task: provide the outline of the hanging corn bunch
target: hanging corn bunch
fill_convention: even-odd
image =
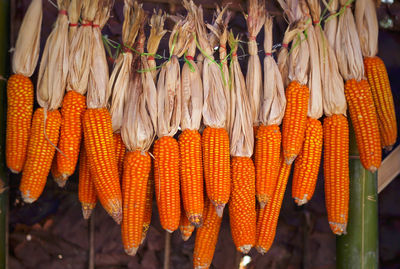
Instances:
[[[27,153],[28,139],[30,134],[32,114],[33,110],[34,94],[33,84],[29,78],[34,72],[39,57],[41,25],[42,19],[42,0],[33,0],[30,5],[25,15],[20,28],[12,60],[12,69],[14,74],[9,79],[7,83],[7,118],[6,141],[6,164],[12,173],[18,173],[22,171],[27,157]]]
[[[289,56],[288,75],[290,82],[286,89],[286,97],[287,103],[282,128],[282,147],[285,160],[288,164],[292,163],[300,152],[303,143],[306,125],[309,94],[309,90],[307,86],[309,65],[309,47],[304,33],[303,32],[311,21],[307,17],[303,17],[302,13],[300,9],[298,0],[287,1],[292,8],[291,11],[296,19],[297,23],[297,27],[294,32],[296,37],[294,38],[292,43],[291,52]]]
[[[259,117],[260,125],[256,133],[255,159],[256,179],[256,190],[257,198],[261,208],[265,206],[272,197],[274,192],[279,171],[279,162],[281,150],[281,132],[279,126],[284,115],[286,103],[282,78],[277,65],[272,55],[272,32],[273,20],[271,16],[266,16],[264,27],[265,32],[264,37],[264,48],[265,52],[264,65],[264,80],[262,97]]]
[[[229,147],[229,137],[227,131],[227,115],[229,106],[224,87],[226,86],[228,74],[222,73],[220,67],[213,59],[213,48],[207,34],[203,19],[203,11],[201,7],[196,7],[191,0],[190,5],[192,12],[195,16],[196,26],[196,41],[198,45],[205,57],[203,64],[202,77],[204,93],[203,112],[202,110],[203,120],[206,127],[202,135],[202,149],[203,157],[204,175],[206,186],[206,191],[208,196],[216,207],[217,215],[222,216],[224,208],[229,199],[230,193],[230,170]]]
[[[323,105],[322,101],[320,61],[319,47],[324,45],[321,41],[321,30],[319,26],[320,7],[318,3],[318,7],[311,8],[312,17],[315,25],[309,24],[306,29],[307,35],[307,42],[309,47],[310,55],[309,63],[310,65],[308,85],[310,92],[305,133],[303,145],[299,155],[295,162],[292,189],[292,196],[298,206],[302,205],[308,202],[313,196],[318,176],[320,164],[322,149],[323,130],[321,122],[318,119],[323,115]],[[303,13],[310,18],[310,15],[307,7],[304,7]],[[311,2],[309,5],[313,7]]]
[[[397,125],[393,99],[388,76],[386,68],[383,61],[376,55],[378,51],[378,37],[379,27],[374,2],[370,0],[362,0],[356,1],[355,10],[355,14],[356,24],[360,41],[362,54],[364,57],[364,63],[365,75],[369,83],[377,115],[381,146],[386,150],[390,151],[395,143],[397,138]]]
[[[119,224],[122,219],[122,198],[118,175],[118,171],[112,134],[112,126],[110,113],[106,107],[108,98],[107,87],[108,79],[109,75],[105,52],[102,40],[101,30],[109,18],[111,7],[111,2],[107,0],[99,0],[99,7],[103,7],[96,13],[95,22],[100,27],[93,27],[93,42],[92,55],[87,95],[87,109],[84,114],[83,119],[84,142],[91,173],[98,198],[107,213]]]
[[[260,60],[258,54],[258,49],[256,40],[257,36],[265,22],[265,0],[250,0],[249,3],[248,10],[249,14],[245,16],[249,35],[248,50],[250,56],[247,64],[246,83],[246,87],[248,92],[251,114],[253,125],[255,127],[259,126],[259,117],[260,105],[262,98],[262,78],[261,65]],[[254,130],[256,133],[256,129]]]
[[[35,112],[32,121],[32,127],[29,139],[26,163],[23,169],[23,175],[21,180],[20,189],[24,202],[31,203],[38,199],[42,193],[45,186],[47,177],[49,173],[59,137],[59,131],[61,123],[61,116],[59,110],[64,94],[68,69],[68,56],[69,52],[68,31],[68,22],[67,9],[69,5],[69,1],[57,0],[59,12],[55,25],[46,42],[40,66],[37,87],[37,100],[40,106]]]
[[[85,96],[87,88],[90,70],[93,36],[93,32],[92,28],[93,22],[98,6],[98,0],[93,1],[87,0],[82,0],[82,21],[81,25],[77,30],[71,41],[69,56],[69,71],[67,83],[67,92],[63,100],[61,111],[62,119],[59,146],[60,150],[56,155],[57,170],[61,177],[54,177],[60,187],[64,186],[68,177],[74,173],[79,154],[80,145],[83,131],[81,126],[83,114],[86,109],[86,100]],[[80,7],[73,11],[74,18],[80,18],[76,13],[80,12]]]
[[[337,21],[335,13],[338,6],[338,1],[334,0],[327,7],[331,14],[329,18],[326,22],[324,31],[320,31],[324,46],[320,48],[320,55],[323,101],[323,105],[325,117],[323,125],[324,162],[324,175],[325,197],[328,219],[331,229],[334,233],[339,235],[345,233],[347,225],[349,202],[349,129],[346,114],[347,106],[344,91],[344,83],[340,73],[334,50],[331,48],[335,43],[337,25]],[[320,2],[313,0],[311,3],[315,6]]]
[[[216,245],[218,240],[218,236],[222,219],[217,213],[215,207],[211,201],[206,197],[205,198],[204,217],[204,221],[202,226],[198,229],[196,233],[195,244],[193,255],[193,268],[198,269],[209,268],[211,264],[214,254]]]
[[[355,132],[357,145],[360,153],[361,164],[369,171],[374,172],[379,168],[381,161],[381,149],[379,132],[377,116],[370,87],[364,76],[364,66],[359,39],[357,35],[356,27],[351,9],[346,7],[349,5],[348,1],[340,0],[341,8],[342,12],[339,18],[335,42],[335,50],[340,72],[345,81],[345,94],[349,109],[350,115]]]
[[[254,143],[253,124],[249,99],[244,79],[237,57],[238,39],[234,38],[232,31],[228,39],[230,47],[232,51],[232,57],[230,65],[231,95],[231,106],[230,147],[230,153],[232,157],[231,172],[232,170],[232,189],[229,204],[230,225],[233,239],[236,246],[237,250],[243,253],[248,253],[255,243],[256,225],[255,198],[255,170],[253,162],[251,158],[253,154]]]
[[[157,96],[158,121],[157,132],[158,139],[154,145],[155,169],[155,187],[157,203],[160,216],[161,224],[166,231],[172,232],[178,228],[179,224],[181,211],[180,206],[179,150],[178,142],[173,137],[177,132],[182,116],[182,86],[180,68],[178,60],[188,48],[190,37],[194,29],[192,20],[187,19],[177,21],[172,31],[169,41],[170,56],[168,61],[162,68],[160,72],[157,84],[158,95]]]
[[[196,50],[196,44],[194,39],[194,35],[188,37],[189,43],[184,57],[186,62],[183,67],[181,76],[182,82],[182,101],[181,126],[182,132],[179,137],[180,170],[181,184],[181,193],[185,216],[181,216],[181,220],[186,218],[194,225],[201,226],[203,220],[202,215],[204,206],[203,195],[204,190],[202,158],[201,149],[201,136],[199,132],[200,127],[203,103],[203,90],[201,78],[197,66],[194,62],[194,57]],[[194,15],[189,13],[189,19],[193,24]]]

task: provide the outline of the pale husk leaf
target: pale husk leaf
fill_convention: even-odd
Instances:
[[[127,97],[130,81],[130,77],[133,71],[132,62],[139,56],[135,53],[128,50],[119,55],[117,59],[108,84],[108,91],[111,95],[109,100],[111,101],[110,108],[110,112],[112,120],[112,127],[114,132],[119,132],[122,125],[124,108],[128,95]],[[125,0],[124,11],[124,20],[122,32],[122,39],[124,46],[132,48],[135,42],[140,26],[144,21],[144,11],[141,5],[136,4],[138,3],[130,0]]]
[[[190,68],[189,64],[185,63],[182,69],[182,107],[181,126],[182,130],[188,129],[193,130],[198,130],[200,127],[202,111],[203,103],[203,90],[201,78],[198,68],[194,61],[190,59],[187,59],[191,64],[193,71]],[[189,56],[194,56],[196,48],[196,45],[192,35],[187,54]]]
[[[335,51],[335,44],[337,28],[338,23],[336,14],[338,7],[338,0],[329,0],[327,3],[326,0],[323,0],[325,6],[328,10],[330,14],[330,16],[326,19],[324,27],[324,31],[327,39],[331,48]]]
[[[345,8],[344,12],[339,17],[335,43],[335,50],[340,72],[342,76],[345,80],[354,79],[360,81],[364,76],[364,67],[360,44],[354,19],[352,12],[350,8]],[[342,7],[346,2],[346,0],[341,0]]]
[[[47,40],[40,65],[37,86],[37,100],[40,106],[49,110],[58,109],[61,105],[65,90],[69,64],[68,61],[69,51],[68,28],[68,17],[64,14],[59,14],[54,27]],[[66,10],[69,4],[69,1],[58,0],[57,2],[59,10]]]
[[[355,15],[356,25],[361,46],[362,53],[364,57],[373,57],[377,54],[378,50],[378,37],[379,27],[374,2],[371,0],[357,0],[355,6]]]
[[[69,24],[70,22],[69,33],[69,40],[71,44],[72,42],[72,41],[78,29],[78,24],[81,13],[82,7],[82,1],[84,0],[71,0],[68,10]],[[77,26],[71,26],[71,24],[75,25]]]
[[[42,0],[32,0],[32,1],[25,15],[20,28],[17,39],[14,52],[12,59],[12,68],[14,73],[23,75],[26,77],[30,77],[33,73],[37,64],[39,56],[40,42],[40,38],[42,18]]]
[[[103,108],[107,106],[109,93],[107,92],[109,77],[109,73],[107,60],[103,42],[102,37],[101,30],[106,23],[109,17],[112,3],[108,0],[100,0],[98,9],[93,23],[99,25],[99,27],[93,27],[93,45],[92,50],[90,72],[88,84],[87,97],[87,107],[92,109],[99,108]]]
[[[228,101],[225,94],[222,74],[217,64],[211,61],[213,52],[213,48],[209,41],[205,25],[203,19],[203,11],[201,7],[196,7],[191,0],[190,7],[195,17],[196,34],[198,42],[200,46],[207,56],[204,60],[202,73],[204,94],[203,111],[203,121],[205,125],[215,128],[228,128],[227,123]]]
[[[254,138],[252,120],[250,108],[250,103],[248,99],[245,81],[236,54],[238,39],[235,39],[231,31],[229,38],[229,42],[230,46],[233,51],[230,67],[231,76],[231,110],[230,143],[230,154],[233,156],[250,157],[253,155],[254,143]]]
[[[93,36],[94,28],[90,26],[80,26],[78,29],[72,39],[69,54],[69,71],[67,80],[68,84],[67,91],[73,90],[83,95],[86,93],[89,78],[92,55],[93,50],[92,50],[94,38]],[[99,0],[83,0],[82,19],[84,23],[91,22],[93,21],[96,14]]]
[[[149,54],[156,55],[161,40],[167,31],[167,30],[164,29],[164,23],[167,15],[160,10],[157,13],[154,9],[154,12],[150,20],[149,26],[151,27],[150,32],[149,39],[148,37],[147,48]],[[148,62],[149,68],[153,77],[155,81],[158,73],[158,69],[156,69],[156,63],[155,59],[149,59]]]
[[[227,100],[226,121],[226,125],[228,128],[228,133],[230,132],[230,128],[229,128],[231,121],[231,113],[230,108],[231,90],[229,87],[230,72],[229,71],[227,56],[227,48],[226,50],[228,37],[227,23],[220,37],[220,41],[219,54],[220,60],[222,64],[222,71],[224,75],[223,79],[224,85],[224,89],[225,99]]]
[[[286,106],[286,100],[282,78],[277,64],[274,59],[272,55],[267,55],[267,53],[272,53],[272,46],[273,42],[272,37],[272,17],[267,16],[265,21],[264,28],[265,32],[264,37],[264,48],[266,55],[264,59],[264,85],[259,116],[260,123],[264,125],[280,125],[282,121],[284,114]]]
[[[308,81],[309,65],[309,48],[308,43],[305,36],[303,32],[304,28],[303,29],[304,25],[298,27],[297,29],[298,33],[295,39],[293,40],[292,45],[291,52],[289,56],[289,61],[288,76],[290,81],[297,81],[302,85],[306,85]]]
[[[247,66],[246,81],[246,86],[248,93],[251,111],[252,121],[254,126],[259,125],[259,117],[260,105],[262,98],[262,76],[260,58],[259,60],[256,38],[262,27],[265,21],[265,0],[249,0],[249,13],[246,17],[247,26],[249,34],[248,51],[249,49],[249,58]]]

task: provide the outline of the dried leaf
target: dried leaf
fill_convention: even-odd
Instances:
[[[377,54],[378,50],[378,37],[379,27],[376,12],[375,5],[372,0],[357,0],[355,7],[355,17],[358,34],[360,41],[362,53],[364,57],[373,57]]]

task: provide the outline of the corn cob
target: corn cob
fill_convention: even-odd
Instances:
[[[377,117],[369,85],[365,79],[358,82],[354,79],[346,80],[345,87],[345,94],[349,109],[351,118],[355,133],[358,148],[362,165],[369,171],[374,172],[379,168],[381,161],[381,150]]]
[[[119,178],[121,179],[123,174],[124,158],[126,152],[126,148],[124,143],[121,137],[121,134],[119,133],[113,133],[113,138],[115,149],[115,154],[117,162]]]
[[[94,108],[85,110],[83,118],[84,142],[91,173],[94,179],[94,182],[98,197],[105,210],[110,214],[117,223],[120,223],[122,219],[122,198],[118,175],[118,171],[112,134],[111,119],[109,112],[106,108]]]
[[[391,150],[397,139],[397,125],[395,112],[393,98],[388,77],[386,68],[383,62],[380,58],[375,56],[376,57],[365,57],[364,60],[365,73],[369,83],[378,119],[378,124],[381,141],[381,146],[387,150]]]
[[[216,128],[206,127],[202,135],[202,143],[203,159],[204,175],[206,186],[207,195],[216,207],[217,214],[221,217],[226,203],[228,202],[230,194],[230,168],[229,145],[229,139],[227,131],[223,128]]]
[[[256,135],[255,158],[256,180],[256,195],[262,209],[272,197],[274,192],[279,171],[279,162],[281,147],[281,133],[278,125],[268,125],[270,126],[260,125],[257,131]]]
[[[123,199],[122,239],[125,251],[128,255],[135,255],[142,240],[143,232],[143,222],[145,213],[146,203],[147,183],[151,167],[151,160],[148,153],[137,150],[135,151],[127,152],[124,162],[124,170],[122,183]]]
[[[82,118],[83,114],[86,109],[86,100],[85,96],[75,91],[68,91],[63,100],[61,111],[62,118],[60,134],[59,148],[61,152],[57,152],[56,157],[57,170],[61,177],[55,177],[55,180],[60,187],[66,186],[65,185],[67,178],[74,173],[76,164],[77,163],[82,135]]]
[[[181,209],[180,210],[179,175],[179,147],[177,142],[173,137],[165,136],[157,140],[154,145],[155,166],[154,166],[156,198],[162,227],[166,230],[171,233],[177,229],[179,225]]]
[[[17,173],[21,172],[26,160],[28,140],[31,126],[31,120],[33,109],[33,85],[29,78],[18,74],[14,74],[9,79],[7,83],[7,118],[6,141],[6,163],[11,172]]]
[[[82,144],[81,148],[79,162],[79,177],[78,194],[79,200],[82,206],[82,211],[84,219],[89,219],[96,205],[97,201],[97,196],[92,176],[91,177],[90,169],[85,148]]]
[[[324,119],[323,127],[324,145],[324,160],[323,164],[325,183],[325,199],[328,216],[328,219],[332,232],[339,235],[346,233],[349,202],[349,164],[348,160],[349,156],[349,132],[347,118],[342,115],[333,115]]]
[[[304,135],[306,124],[308,104],[309,94],[308,87],[304,85],[300,85],[297,81],[292,81],[287,88],[286,92],[286,96],[287,102],[285,113],[283,120],[282,133],[282,145],[284,157],[287,164],[291,164],[295,159],[299,153],[304,139]]]
[[[28,145],[27,158],[23,171],[20,187],[20,192],[21,190],[23,200],[28,203],[31,203],[37,200],[42,193],[46,183],[46,180],[50,170],[55,151],[55,146],[58,142],[60,125],[61,125],[61,116],[58,110],[48,111],[42,108],[38,108],[33,115],[31,134]]]
[[[153,200],[154,188],[154,173],[152,168],[149,175],[149,179],[147,184],[146,197],[146,204],[144,217],[143,221],[143,225],[142,242],[140,243],[143,243],[145,239],[151,223],[152,211]],[[153,164],[153,160],[152,159],[152,164]],[[154,167],[153,165],[151,166]]]
[[[291,165],[288,165],[285,160],[280,160],[280,169],[277,183],[275,191],[273,196],[271,200],[264,208],[260,210],[259,217],[257,221],[257,226],[256,235],[257,241],[256,248],[259,253],[264,254],[269,250],[273,242],[275,237],[277,224],[281,208],[283,198],[290,173]]]
[[[235,157],[232,158],[232,191],[229,206],[230,224],[233,240],[236,246],[237,250],[245,254],[248,253],[255,243],[256,229],[255,193],[255,171],[253,161],[248,157]]]
[[[181,190],[183,205],[185,213],[185,217],[188,218],[191,223],[196,226],[201,226],[202,222],[202,215],[204,206],[203,195],[203,184],[204,186],[203,177],[201,149],[201,134],[196,130],[185,129],[179,137],[180,170],[181,182]]]
[[[193,255],[193,267],[196,269],[202,269],[209,268],[211,264],[214,254],[219,232],[222,219],[217,213],[215,207],[209,199],[205,197],[204,221],[203,225],[199,228],[196,233],[195,244]]]
[[[50,172],[51,171],[52,176],[55,181],[58,181],[56,180],[62,178],[62,174],[59,171],[57,165],[57,159],[58,158],[54,157],[52,163],[51,168]],[[62,126],[62,123],[61,124]]]
[[[308,117],[307,119],[305,135],[303,147],[298,157],[295,162],[292,189],[292,196],[297,204],[299,206],[308,202],[313,196],[318,176],[320,164],[322,148],[323,131],[321,122],[315,118]]]
[[[179,229],[183,240],[186,241],[190,238],[195,228],[195,226],[190,222],[183,209],[183,206],[182,208],[181,214],[180,218]]]

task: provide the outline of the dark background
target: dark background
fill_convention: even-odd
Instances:
[[[18,191],[20,176],[10,174],[9,251],[9,264],[11,269],[28,268],[87,268],[89,253],[89,239],[90,227],[89,222],[83,220],[77,194],[77,173],[69,179],[65,188],[59,189],[50,176],[47,185],[41,198],[33,204],[23,204]],[[287,187],[274,244],[268,253],[262,256],[253,249],[250,253],[252,261],[247,268],[315,268],[322,269],[335,268],[335,237],[331,232],[328,225],[324,200],[323,179],[320,173],[314,197],[309,203],[301,207],[297,207],[291,197],[291,179]],[[92,218],[93,224],[95,260],[96,268],[161,268],[163,263],[165,233],[160,226],[156,205],[154,201],[152,224],[145,242],[135,257],[127,256],[124,252],[121,240],[120,229],[98,204]],[[400,268],[400,195],[400,180],[395,180],[379,194],[379,250],[380,268]],[[398,122],[400,117],[400,2],[396,1],[392,4],[381,4],[378,11],[381,28],[379,40],[379,56],[385,61],[390,79],[395,103]],[[242,257],[236,251],[230,234],[229,217],[226,209],[212,266],[214,268],[235,268]],[[191,268],[195,234],[186,242],[183,242],[178,231],[173,233],[171,241],[171,268]],[[123,0],[116,0],[112,16],[102,32],[119,43],[123,17],[122,12]],[[11,16],[11,47],[15,41],[22,18],[31,0],[12,1]],[[151,0],[144,2],[145,11],[151,12],[155,8],[164,10],[171,14],[186,14],[179,1]],[[242,39],[246,40],[247,29],[241,10],[246,10],[246,1],[233,1],[232,9],[237,11],[230,24],[235,33],[242,33]],[[41,45],[42,49],[57,15],[57,10],[47,0],[43,0],[44,10]],[[274,25],[274,44],[281,41],[286,25],[280,9],[275,2],[268,1],[267,8],[275,16]],[[211,22],[214,5],[223,1],[194,1],[203,4],[206,22]],[[243,49],[238,51],[239,59],[245,73],[247,59],[245,42]],[[159,51],[160,55],[168,55],[168,43],[169,33],[162,40]],[[262,50],[263,29],[258,37],[260,57],[264,54]],[[166,29],[172,29],[172,22],[167,20]],[[34,84],[36,80],[37,70],[33,77]]]

